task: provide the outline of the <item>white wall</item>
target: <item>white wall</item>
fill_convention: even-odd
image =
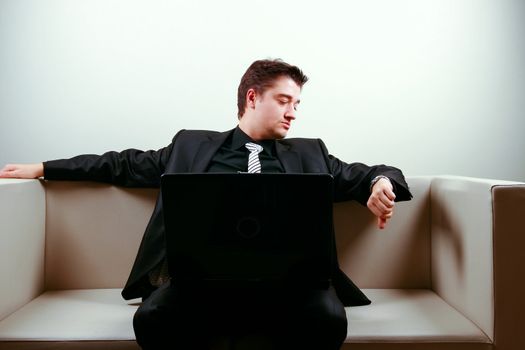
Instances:
[[[385,163],[401,167],[407,175],[452,174],[525,181],[525,39],[525,2],[520,0],[424,0],[326,1],[240,0],[230,1],[90,0],[0,0],[0,164],[11,162],[28,162],[129,148],[156,149],[168,144],[179,128],[230,129],[236,124],[236,90],[240,77],[254,59],[279,57],[302,68],[311,79],[304,87],[299,116],[289,136],[323,137],[332,153],[347,161],[360,161],[370,164]]]

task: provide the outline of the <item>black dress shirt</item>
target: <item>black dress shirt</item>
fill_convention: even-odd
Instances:
[[[261,172],[266,173],[284,173],[284,168],[276,156],[274,140],[263,140],[256,143],[237,126],[231,136],[224,143],[213,157],[209,166],[206,172],[246,172],[247,168],[249,151],[245,146],[246,143],[251,142],[259,144],[263,147],[263,151],[258,155],[261,163]]]

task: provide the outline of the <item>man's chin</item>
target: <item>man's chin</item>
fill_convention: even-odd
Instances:
[[[282,129],[277,131],[275,136],[277,136],[274,138],[278,139],[282,139],[286,137],[288,133],[288,129]]]
[[[277,139],[283,139],[287,136],[287,132],[283,133],[276,134],[274,138]]]
[[[276,139],[276,140],[285,138],[287,136],[288,130],[280,129],[278,130],[272,130],[272,132],[267,134],[265,138],[264,136],[264,139]]]

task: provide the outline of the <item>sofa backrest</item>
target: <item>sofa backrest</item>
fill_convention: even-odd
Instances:
[[[398,202],[394,208],[394,214],[384,230],[377,229],[376,217],[365,207],[353,201],[336,204],[334,210],[334,221],[339,262],[341,267],[358,286],[364,288],[431,288],[431,250],[430,189],[431,177],[407,177],[407,181],[414,198],[407,202]]]
[[[149,218],[153,210],[158,190],[152,189],[127,189],[109,185],[89,182],[46,181],[46,230],[45,279],[46,289],[120,288],[125,284]]]
[[[158,189],[131,189],[90,182],[45,181],[44,185],[46,192],[46,228],[45,281],[46,289],[120,288],[125,284],[150,216],[154,208]],[[396,205],[394,215],[384,230],[377,229],[375,218],[366,208],[354,202],[337,203],[334,207],[334,219],[339,261],[343,270],[362,288],[429,288],[431,283],[430,266],[430,201],[429,196],[430,178],[411,177],[407,179],[415,199],[408,202],[401,202]]]

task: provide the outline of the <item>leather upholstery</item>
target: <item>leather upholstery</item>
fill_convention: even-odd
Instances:
[[[495,180],[442,176],[438,177],[407,177],[414,199],[397,204],[394,216],[384,231],[376,229],[374,219],[367,209],[353,202],[336,203],[334,214],[339,261],[342,268],[372,300],[372,305],[347,308],[349,327],[347,340],[343,348],[358,349],[516,349],[525,342],[525,336],[520,329],[525,320],[524,285],[518,277],[525,263],[521,260],[524,232],[519,220],[525,211],[525,184]],[[35,180],[0,180],[0,278],[4,281],[0,285],[0,349],[138,349],[134,341],[131,320],[138,300],[124,301],[120,294],[155,202],[157,189],[129,189],[86,182],[42,182]]]

